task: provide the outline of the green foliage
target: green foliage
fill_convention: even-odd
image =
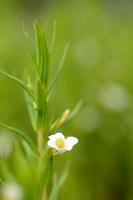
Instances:
[[[46,70],[45,81],[44,85],[45,89],[45,91],[47,91],[49,84],[50,69],[50,63],[49,52],[46,40],[45,36],[45,32],[43,32],[43,35],[45,44],[46,58]]]
[[[33,30],[31,30],[31,20],[38,15],[40,22],[49,21],[46,28],[49,47],[51,48],[51,31],[53,18],[57,20],[56,43],[56,51],[53,50],[51,66],[54,70],[51,69],[52,75],[56,69],[63,46],[70,39],[71,46],[65,62],[63,73],[56,90],[52,93],[50,102],[47,103],[50,111],[49,116],[51,120],[51,113],[55,116],[59,117],[63,110],[68,107],[72,109],[75,102],[78,102],[78,97],[84,98],[85,106],[73,122],[62,128],[67,135],[72,134],[76,136],[80,139],[80,143],[72,153],[66,153],[66,154],[54,159],[55,168],[60,172],[64,164],[64,159],[70,157],[73,161],[71,168],[71,175],[68,182],[64,186],[63,192],[59,199],[70,200],[78,199],[107,200],[118,199],[122,200],[133,199],[132,181],[133,177],[133,109],[132,97],[133,89],[133,73],[132,60],[133,44],[132,40],[133,30],[133,11],[133,1],[129,0],[121,1],[103,1],[99,0],[95,1],[91,0],[75,1],[41,1],[43,0],[31,2],[24,0],[19,1],[15,0],[12,5],[11,1],[0,1],[1,24],[0,39],[0,61],[2,69],[11,73],[15,71],[17,76],[23,80],[23,67],[30,67],[32,81],[36,80],[34,71],[36,70],[33,62],[31,66],[30,57],[27,53],[23,35],[21,29],[21,21],[19,25],[19,19],[23,19],[25,23],[25,27],[33,40],[34,46]],[[31,130],[30,122],[25,114],[27,113],[23,104],[23,98],[17,96],[18,87],[12,87],[11,81],[0,75],[1,96],[0,100],[1,104],[1,121],[12,124],[16,127],[24,126],[29,134]],[[113,103],[118,102],[118,108],[124,100],[119,94],[119,91],[109,97],[108,92],[102,96],[102,88],[108,83],[116,83],[125,88],[129,95],[129,103],[125,109],[120,111],[111,109],[104,104],[108,95],[108,101]],[[38,112],[34,110],[32,102],[31,105],[35,114]],[[2,129],[0,134],[7,131]],[[100,101],[103,97],[103,103]],[[55,117],[52,122],[56,121]]]
[[[69,114],[69,109],[66,110],[66,111],[62,113],[60,117],[50,126],[50,130],[49,130],[52,134],[52,132],[56,131],[56,129],[60,128],[61,124],[62,126],[68,118]]]
[[[35,85],[31,82],[29,74],[25,74],[26,78],[27,84],[21,80],[7,73],[2,70],[0,72],[7,76],[19,84],[25,91],[26,104],[28,109],[31,122],[33,128],[36,133],[37,139],[37,147],[31,138],[25,133],[15,128],[9,126],[1,122],[0,121],[0,125],[14,133],[19,136],[23,139],[21,148],[18,144],[14,146],[13,155],[13,161],[12,165],[15,170],[13,176],[11,171],[7,166],[6,162],[2,162],[1,169],[5,177],[5,181],[11,178],[19,183],[23,186],[25,195],[25,200],[29,200],[44,199],[47,183],[50,181],[52,173],[53,151],[47,147],[47,137],[51,132],[56,131],[69,121],[76,114],[80,108],[83,102],[79,102],[72,112],[69,115],[69,108],[56,120],[50,128],[49,122],[48,107],[48,102],[53,90],[61,72],[65,59],[69,44],[67,43],[62,56],[56,73],[54,78],[49,87],[50,65],[50,61],[52,53],[54,47],[55,37],[56,21],[54,22],[52,39],[50,51],[49,50],[45,34],[46,30],[38,24],[37,20],[34,21],[35,41],[36,47],[29,34],[25,30],[25,36],[27,45],[32,59],[36,67],[36,81]],[[66,179],[68,174],[68,170],[69,166],[67,164],[64,171],[59,179],[58,184],[55,178],[53,189],[50,196],[50,200],[56,200],[60,189]],[[35,178],[31,187],[30,184],[35,173],[36,173]],[[11,177],[17,178],[15,180]],[[24,151],[23,153],[22,148]]]
[[[31,123],[34,130],[35,132],[36,130],[36,126],[37,112],[34,108],[33,101],[31,97],[25,92],[26,105],[27,105],[28,110],[30,118]]]
[[[27,92],[28,92],[28,93],[32,98],[33,100],[34,98],[33,93],[32,92],[25,83],[21,80],[5,72],[1,69],[0,70],[1,74],[2,73],[16,82]]]
[[[35,35],[36,41],[36,46],[37,58],[37,62],[38,70],[40,73],[41,60],[42,54],[41,56],[42,48],[41,33],[41,31],[38,23],[36,19],[34,22]]]
[[[53,159],[52,152],[50,151],[48,151],[47,154],[45,154],[42,158],[42,162],[39,173],[40,185],[40,193],[42,193],[45,185],[49,182],[47,181],[50,181],[51,176],[52,172]]]
[[[67,52],[69,45],[69,43],[67,43],[65,47],[64,51],[59,64],[56,74],[48,90],[47,94],[47,98],[49,101],[50,96],[57,81],[59,77],[64,63]]]
[[[38,109],[37,114],[37,131],[42,130],[46,130],[48,125],[48,117],[47,104],[45,94],[40,80],[38,80],[37,87],[37,96],[38,106],[37,111]]]
[[[19,184],[22,188],[24,193],[24,200],[33,199],[31,200],[35,200],[38,198],[39,190],[39,186],[38,188],[39,182],[38,177],[39,169],[38,164],[38,160],[34,159],[34,157],[27,157],[23,151],[20,145],[15,143],[14,146],[12,154],[11,153],[12,159],[1,160],[0,163],[1,163],[0,168],[0,176],[2,175],[3,182],[3,186],[7,185],[7,187],[9,183],[15,183]]]
[[[3,180],[7,182],[16,182],[16,179],[12,173],[9,169],[8,163],[4,162],[4,160],[0,159],[0,173],[2,181],[3,184]]]
[[[61,128],[75,116],[78,112],[83,104],[83,100],[80,100],[73,110],[69,113],[69,109],[68,109],[63,113],[61,115],[50,127],[50,130],[49,130],[51,133],[55,131],[56,131]]]
[[[84,101],[82,100],[81,99],[72,111],[71,111],[67,119],[63,125],[70,121],[78,112],[83,104]]]
[[[61,128],[73,118],[78,112],[79,111],[83,104],[83,100],[80,100],[73,110],[71,111],[67,118],[61,125],[59,128]]]
[[[6,128],[19,136],[23,139],[26,141],[24,142],[28,142],[27,143],[35,153],[39,154],[37,149],[35,145],[29,136],[25,133],[15,128],[8,126],[5,124],[1,122],[0,121],[0,125]]]
[[[37,66],[37,58],[36,51],[34,47],[33,42],[31,38],[27,32],[26,30],[25,32],[25,36],[28,48],[31,55],[31,57],[36,66]]]
[[[50,54],[49,52],[51,58],[52,54],[54,46],[55,40],[56,26],[56,21],[54,21],[53,30],[52,43],[51,41]]]
[[[50,200],[57,200],[58,198],[58,194],[61,187],[63,185],[67,178],[70,164],[69,161],[66,165],[66,166],[57,183],[57,178],[56,174],[54,175],[53,186],[49,199]]]

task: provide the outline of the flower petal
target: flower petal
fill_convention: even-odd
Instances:
[[[50,139],[54,139],[55,137],[55,135],[51,135],[47,137]]]
[[[66,145],[65,149],[69,151],[73,148],[74,145],[78,143],[78,139],[75,137],[68,137],[65,141],[65,145]]]
[[[56,149],[59,153],[60,154],[65,152],[66,151],[68,150],[65,148],[59,148],[57,147]]]
[[[50,139],[47,143],[47,145],[53,148],[57,149],[56,142],[56,140],[51,139],[53,140]]]
[[[56,139],[58,139],[62,138],[64,142],[65,138],[64,135],[61,133],[56,133],[55,135]]]
[[[48,138],[53,140],[54,138],[55,140],[61,138],[62,138],[64,142],[65,138],[63,134],[61,133],[57,133],[53,135],[48,136],[50,137]]]

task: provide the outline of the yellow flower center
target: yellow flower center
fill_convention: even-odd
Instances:
[[[61,138],[57,139],[56,140],[56,144],[58,148],[65,148],[66,144],[65,146],[63,139]]]

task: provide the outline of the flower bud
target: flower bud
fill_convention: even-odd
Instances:
[[[38,110],[38,106],[36,102],[33,102],[33,106],[36,111]]]
[[[58,119],[52,124],[50,128],[50,132],[52,132],[57,129],[60,128],[67,119],[70,112],[69,108],[68,110],[67,108]]]

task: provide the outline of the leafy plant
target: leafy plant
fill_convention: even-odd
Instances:
[[[51,180],[52,168],[53,156],[59,154],[57,153],[62,147],[63,151],[59,151],[64,153],[63,147],[65,139],[48,136],[50,135],[56,132],[64,126],[78,111],[82,105],[82,101],[79,102],[73,110],[72,112],[66,111],[52,124],[49,123],[48,106],[48,102],[57,81],[59,77],[64,63],[68,48],[68,43],[65,48],[55,75],[51,83],[49,82],[51,58],[53,50],[55,38],[56,22],[54,22],[53,35],[50,50],[49,50],[45,34],[46,30],[38,24],[37,20],[34,21],[35,41],[35,45],[27,31],[25,31],[25,36],[27,44],[30,54],[35,66],[36,74],[37,78],[36,85],[33,85],[30,80],[30,75],[27,74],[27,83],[15,77],[0,69],[0,72],[8,77],[20,85],[24,89],[25,93],[26,101],[31,121],[32,126],[36,133],[37,137],[37,146],[33,141],[33,139],[28,136],[28,134],[15,128],[9,126],[1,122],[0,121],[0,125],[12,132],[18,135],[22,140],[22,145],[14,144],[13,157],[11,161],[12,165],[8,166],[4,160],[1,160],[1,164],[0,168],[2,177],[0,179],[7,183],[11,181],[13,182],[15,181],[19,183],[23,188],[24,194],[24,199],[31,199],[35,200],[38,199],[43,200],[47,199],[47,183]],[[67,165],[57,184],[56,176],[54,179],[53,188],[50,195],[49,200],[56,200],[58,197],[58,192],[60,188],[64,182],[67,176],[68,172],[68,165]],[[55,139],[51,141],[53,142],[55,141],[56,147],[49,148],[47,143],[48,137]],[[77,139],[75,143],[71,144],[71,149],[74,144],[77,144]],[[70,139],[74,140],[74,137],[70,137]]]

